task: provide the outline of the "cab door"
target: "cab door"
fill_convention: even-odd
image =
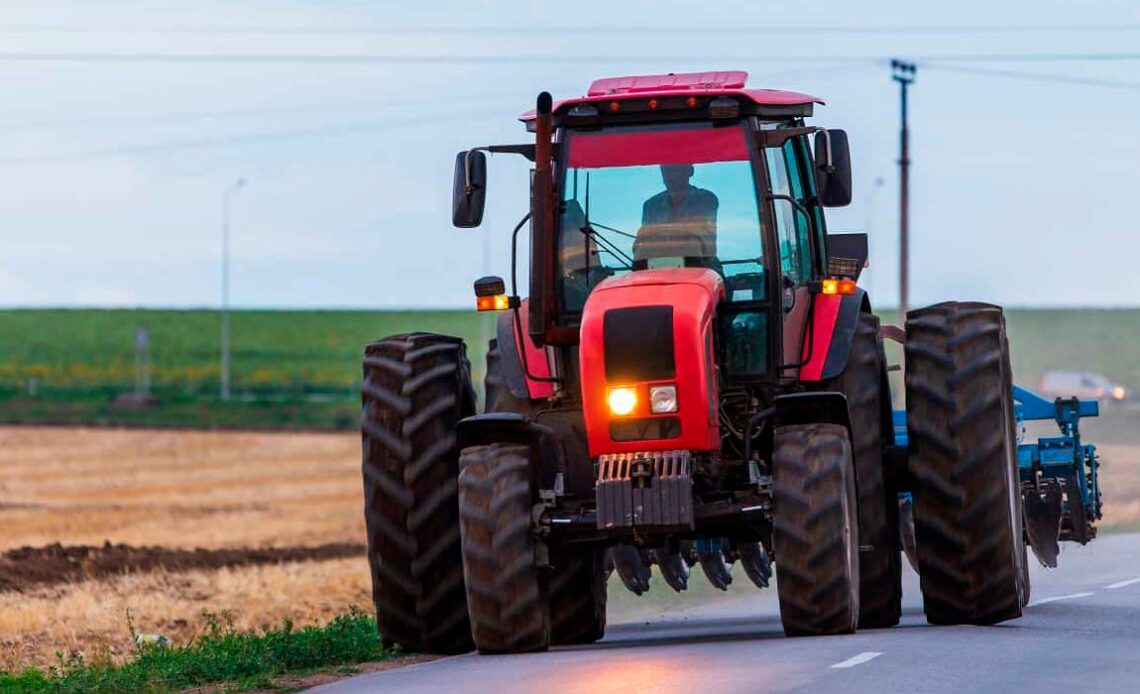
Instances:
[[[765,148],[766,170],[770,191],[773,196],[786,196],[799,203],[800,209],[787,199],[777,198],[771,200],[778,247],[781,295],[780,300],[783,311],[782,364],[796,365],[801,359],[801,348],[810,299],[809,284],[816,274],[819,262],[813,241],[812,224],[808,215],[815,214],[808,202],[811,196],[809,174],[810,165],[806,158],[803,136],[788,138],[781,146]],[[799,369],[786,367],[780,375],[784,377],[796,377]]]

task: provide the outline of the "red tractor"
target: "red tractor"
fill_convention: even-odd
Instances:
[[[501,311],[487,358],[484,412],[478,414],[464,342],[428,332],[396,335],[368,346],[364,362],[363,466],[369,551],[379,628],[384,640],[421,653],[518,652],[597,641],[605,632],[607,578],[615,568],[629,589],[644,591],[652,564],[679,591],[697,563],[715,586],[727,586],[735,561],[757,585],[766,586],[775,564],[782,625],[788,635],[841,634],[899,623],[901,599],[899,493],[915,494],[914,521],[928,619],[940,623],[991,623],[1019,616],[1029,594],[1006,341],[1001,309],[983,304],[942,304],[910,313],[915,337],[907,347],[910,453],[896,437],[880,324],[857,280],[868,256],[865,234],[827,234],[823,208],[850,204],[851,178],[847,134],[804,124],[819,100],[801,93],[747,88],[743,71],[625,77],[595,81],[584,97],[555,102],[544,92],[523,119],[534,143],[479,147],[457,155],[452,219],[459,228],[481,224],[487,179],[485,152],[519,154],[534,162],[529,212],[513,231],[511,287],[495,276],[474,282],[478,309]],[[529,297],[521,300],[516,281],[518,235],[529,223]]]

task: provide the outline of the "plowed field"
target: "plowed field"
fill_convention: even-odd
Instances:
[[[99,430],[50,428],[0,428],[0,669],[54,662],[56,652],[81,652],[87,657],[118,657],[132,647],[128,616],[138,632],[185,640],[201,630],[204,610],[242,627],[255,628],[289,618],[299,624],[328,619],[355,605],[369,608],[368,577],[364,556],[359,469],[359,437],[352,434],[282,434]]]

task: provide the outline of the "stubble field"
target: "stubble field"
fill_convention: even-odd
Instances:
[[[370,588],[363,546],[358,435],[342,433],[327,434],[148,431],[46,428],[6,428],[0,436],[0,670],[55,663],[58,653],[117,659],[131,652],[132,630],[185,642],[206,627],[203,610],[242,629],[276,625],[287,618],[299,625],[323,622],[356,606],[370,610]],[[1140,446],[1132,443],[1103,445],[1107,526],[1140,526]],[[634,598],[616,583],[611,585],[611,618],[676,607],[716,596],[701,579],[686,595],[674,596],[658,583],[648,597]]]
[[[278,625],[284,617],[301,624],[325,621],[355,605],[367,609],[370,599],[364,550],[359,471],[359,437],[351,434],[271,434],[31,428],[0,429],[0,670],[54,663],[57,652],[82,652],[87,658],[125,655],[132,645],[128,614],[136,632],[186,640],[203,627],[202,610],[221,615],[241,628]]]

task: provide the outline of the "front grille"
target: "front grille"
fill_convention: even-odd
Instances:
[[[662,529],[693,529],[693,502],[690,452],[683,450],[657,452],[604,455],[599,458],[596,491],[598,529],[632,528],[636,527]]]

